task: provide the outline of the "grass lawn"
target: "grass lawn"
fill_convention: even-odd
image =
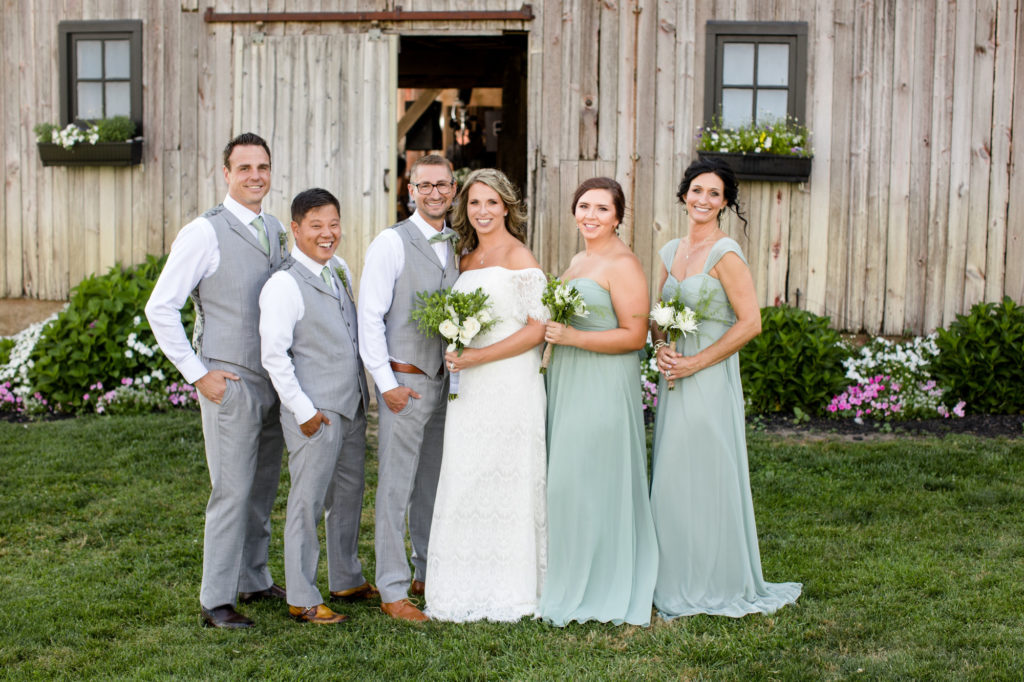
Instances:
[[[413,626],[388,619],[371,604],[342,607],[353,620],[342,627],[299,626],[288,619],[283,605],[262,603],[242,608],[258,625],[245,633],[200,628],[198,607],[203,515],[208,488],[198,412],[138,417],[94,417],[33,424],[0,424],[0,678],[287,679],[811,679],[1021,679],[1024,657],[1024,440],[991,440],[972,437],[855,442],[801,442],[758,433],[751,435],[750,460],[765,578],[805,583],[799,602],[772,615],[733,619],[698,616],[642,628],[586,624],[557,629],[538,623]],[[372,496],[376,462],[370,455],[361,548],[364,564],[372,577]],[[287,479],[278,498],[270,563],[277,581],[283,582],[282,532]]]

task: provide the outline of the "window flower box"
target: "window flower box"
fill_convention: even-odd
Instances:
[[[77,144],[69,149],[53,142],[37,142],[42,166],[127,166],[140,164],[142,159],[142,137],[120,142],[97,142],[93,144]]]
[[[698,151],[698,156],[702,158],[717,157],[726,162],[740,180],[752,180],[782,182],[806,182],[810,177],[812,157],[757,153]]]

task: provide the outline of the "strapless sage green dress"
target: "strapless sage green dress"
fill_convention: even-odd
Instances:
[[[654,602],[660,616],[666,619],[699,613],[740,617],[750,613],[770,613],[799,598],[801,583],[768,583],[763,580],[749,478],[742,387],[737,353],[689,377],[675,380],[675,389],[668,391],[664,377],[659,383],[653,448],[651,501],[659,548],[659,566]],[[708,273],[730,251],[746,261],[737,242],[725,237],[713,245],[702,273],[678,281],[670,274],[678,239],[669,242],[659,253],[669,273],[661,295],[665,301],[679,294],[682,301],[704,317],[698,332],[677,341],[677,351],[691,356],[718,340],[737,320],[720,281]]]
[[[573,620],[649,625],[657,564],[657,548],[649,501],[645,438],[637,353],[603,354],[568,346],[557,346],[553,351],[547,376],[548,510],[549,536],[548,567],[537,615],[553,625],[562,626]],[[608,292],[591,279],[577,279],[570,281],[584,296],[590,315],[573,319],[571,325],[582,330],[607,330],[619,327]]]

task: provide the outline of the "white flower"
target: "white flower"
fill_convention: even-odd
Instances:
[[[477,316],[478,319],[481,324],[486,324],[492,321],[493,318],[487,310],[481,310]]]
[[[439,325],[438,330],[443,337],[450,340],[456,339],[459,335],[459,326],[451,320],[445,320]]]
[[[772,145],[772,137],[770,136],[765,139],[764,144],[764,148],[766,149],[770,149]]]
[[[456,351],[457,347],[455,343],[450,343],[446,348],[446,352],[451,352]]]
[[[673,326],[685,335],[697,331],[698,325],[695,313],[690,308],[686,308],[676,314]]]
[[[125,358],[129,358],[129,359],[133,357],[133,351],[129,349],[124,351]]]
[[[133,325],[138,327],[141,323],[141,317],[136,315],[133,319]]]
[[[666,328],[672,323],[675,316],[673,308],[659,303],[651,310],[651,317],[659,327]]]
[[[474,317],[470,316],[465,321],[462,326],[462,336],[468,336],[471,340],[481,330],[481,322]]]

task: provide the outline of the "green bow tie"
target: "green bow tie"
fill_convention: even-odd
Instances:
[[[456,232],[452,231],[447,232],[440,232],[436,234],[429,237],[428,242],[432,244],[439,242],[447,241],[455,239],[458,236]]]

